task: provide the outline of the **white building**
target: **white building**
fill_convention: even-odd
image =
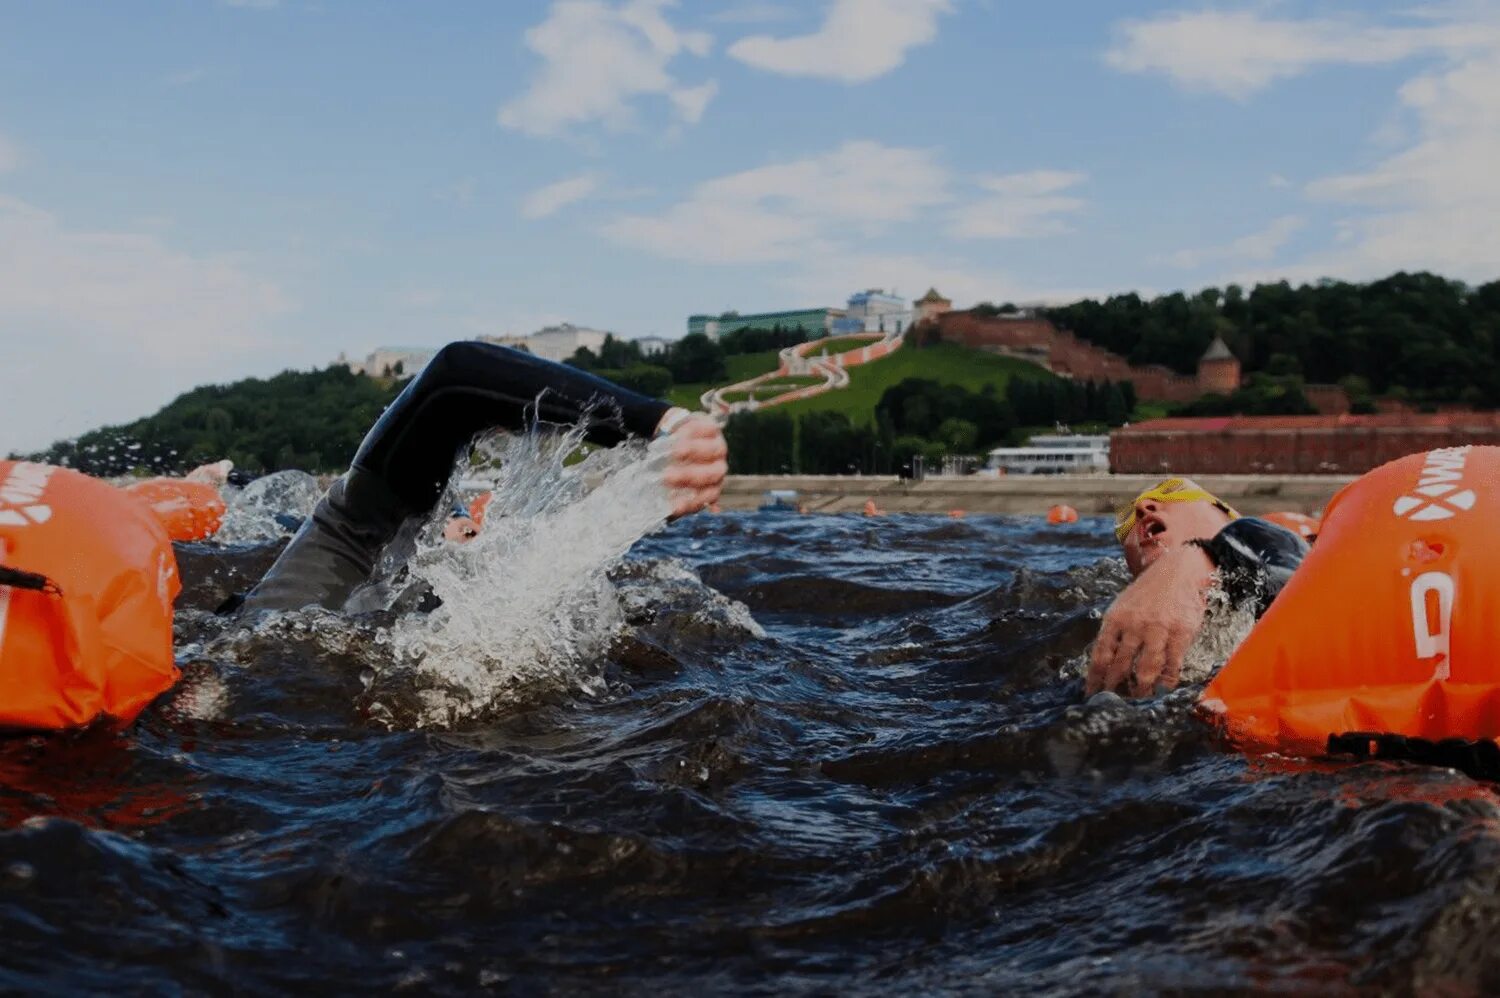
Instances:
[[[635,341],[643,356],[649,357],[666,353],[672,342],[662,337],[654,336],[639,337]]]
[[[525,338],[526,348],[535,356],[554,361],[564,361],[579,349],[585,347],[596,353],[601,349],[608,332],[574,326],[568,322],[555,326],[547,327]]]
[[[1032,436],[1027,447],[997,448],[989,451],[987,469],[990,473],[1031,474],[1067,474],[1106,473],[1109,469],[1109,437],[1105,435],[1072,435],[1056,434]]]
[[[915,317],[912,305],[897,295],[885,293],[883,289],[869,289],[850,296],[844,316],[833,321],[833,334],[865,332],[900,333],[911,325]]]
[[[425,347],[411,347],[386,346],[375,349],[363,362],[350,360],[341,352],[336,363],[347,366],[353,373],[374,377],[410,377],[421,371],[435,355],[436,349]]]

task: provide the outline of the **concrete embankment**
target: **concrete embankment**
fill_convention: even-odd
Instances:
[[[726,481],[722,502],[724,509],[753,509],[762,504],[766,491],[776,489],[794,489],[809,512],[859,512],[871,498],[883,511],[945,513],[956,508],[970,513],[1041,514],[1060,502],[1074,507],[1083,516],[1113,514],[1118,507],[1160,480],[1159,476],[1101,475],[1073,476],[931,477],[921,482],[903,482],[894,478],[867,476],[730,476]],[[1275,511],[1315,513],[1356,476],[1212,475],[1194,477],[1203,486],[1246,515]]]

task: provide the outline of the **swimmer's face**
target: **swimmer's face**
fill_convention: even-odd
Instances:
[[[1133,576],[1138,576],[1168,549],[1195,538],[1213,538],[1230,520],[1230,515],[1219,506],[1208,500],[1182,501],[1165,501],[1144,497],[1135,502],[1136,522],[1122,542],[1127,566]]]
[[[478,532],[478,526],[472,518],[465,516],[455,516],[448,519],[444,526],[444,538],[449,542],[466,543],[476,537]]]

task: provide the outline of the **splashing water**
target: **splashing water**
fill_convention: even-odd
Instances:
[[[229,503],[222,524],[214,539],[220,545],[270,541],[293,534],[303,519],[310,516],[323,490],[315,477],[303,471],[287,470],[266,475],[251,482],[235,494],[231,486],[222,489]]]
[[[666,522],[671,503],[661,479],[668,459],[668,442],[596,450],[576,465],[566,463],[582,444],[581,427],[559,435],[492,436],[476,443],[473,453],[460,461],[452,480],[466,490],[494,492],[483,529],[474,541],[461,545],[441,540],[449,502],[439,503],[437,518],[424,526],[406,563],[411,584],[428,587],[442,604],[430,614],[405,614],[377,639],[390,646],[397,668],[414,669],[424,681],[421,725],[443,725],[482,714],[517,687],[538,684],[569,685],[596,692],[603,686],[596,667],[623,620],[615,588],[607,574],[638,539]]]

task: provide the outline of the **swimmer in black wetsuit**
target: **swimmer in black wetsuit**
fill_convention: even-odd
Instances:
[[[445,346],[384,413],[364,439],[348,471],[334,483],[263,579],[233,609],[295,609],[314,605],[338,610],[357,586],[368,580],[381,552],[408,518],[428,515],[442,495],[458,453],[479,433],[492,428],[520,429],[538,422],[575,425],[582,421],[588,441],[610,446],[628,437],[672,436],[674,443],[664,482],[672,493],[674,517],[700,510],[718,498],[727,467],[727,450],[717,425],[705,414],[691,414],[576,369],[504,347],[462,341]]]
[[[1256,518],[1245,518],[1188,478],[1168,479],[1142,493],[1120,513],[1116,528],[1133,580],[1106,612],[1092,655],[1085,688],[1088,693],[1125,687],[1133,695],[1145,695],[1160,685],[1170,688],[1177,684],[1184,657],[1203,626],[1207,593],[1216,576],[1234,605],[1253,604],[1257,618],[1265,612],[1309,550],[1304,540],[1286,529]]]

